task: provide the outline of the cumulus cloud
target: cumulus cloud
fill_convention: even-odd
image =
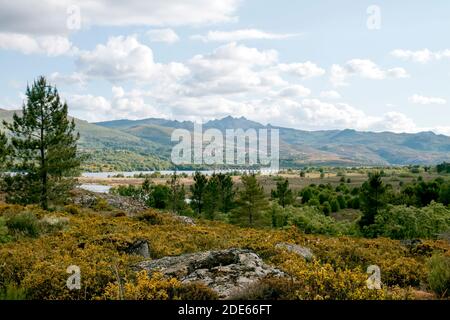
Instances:
[[[157,108],[150,104],[141,93],[132,91],[127,93],[120,87],[113,87],[111,100],[102,96],[98,96],[90,94],[68,94],[67,99],[71,114],[91,122],[111,120],[121,118],[133,119],[151,117],[156,117],[167,118],[168,114],[161,112],[162,108]]]
[[[301,63],[279,64],[278,67],[280,71],[288,73],[292,75],[297,76],[304,79],[310,78],[317,77],[321,76],[325,74],[325,70],[319,67],[314,63],[310,62],[312,61],[306,61],[308,62]]]
[[[244,40],[277,40],[290,38],[295,37],[301,35],[297,33],[276,33],[266,32],[261,30],[255,29],[239,29],[241,30],[225,31],[210,31],[205,35],[195,35],[191,36],[191,39],[196,40],[200,40],[204,42],[209,42],[213,41],[220,42],[232,42]]]
[[[405,69],[398,67],[393,68],[389,69],[384,69],[380,68],[377,64],[370,60],[366,59],[353,59],[346,62],[344,66],[333,64],[331,68],[330,75],[330,80],[333,85],[338,86],[348,85],[348,78],[352,76],[358,76],[365,79],[380,80],[387,78],[406,78],[410,76]]]
[[[287,84],[272,67],[278,62],[278,53],[274,50],[261,50],[234,43],[229,43],[214,50],[212,53],[204,55],[197,55],[188,61],[187,65],[191,72],[188,80],[184,81],[184,88],[186,95],[195,96],[217,94],[233,94],[252,91],[272,89],[272,87]]]
[[[76,62],[78,70],[86,76],[92,78],[104,78],[111,81],[132,80],[136,80],[140,81],[147,80],[155,80],[162,81],[165,79],[177,79],[186,75],[190,72],[183,64],[174,62],[166,64],[155,63],[152,49],[149,47],[139,42],[136,36],[120,36],[109,38],[106,44],[99,44],[91,51],[84,51],[80,53]]]
[[[7,49],[18,50],[25,53],[43,53],[53,56],[67,53],[72,47],[68,38],[71,33],[94,26],[174,26],[191,25],[195,26],[236,20],[235,12],[241,0],[174,0],[168,1],[162,0],[142,1],[138,0],[118,1],[100,0],[96,1],[86,0],[41,0],[37,6],[35,1],[29,0],[14,1],[0,0],[0,49]],[[174,35],[166,30],[165,34],[152,35],[160,41],[176,41]]]
[[[311,94],[311,90],[301,85],[293,85],[283,89],[278,92],[278,95],[282,97],[293,97],[291,98],[300,97],[305,97],[310,95]]]
[[[435,104],[442,105],[447,103],[446,99],[437,97],[430,97],[424,96],[417,94],[415,94],[408,98],[409,102],[410,102],[414,104],[419,104],[426,105]]]
[[[424,49],[414,51],[412,50],[398,49],[391,51],[391,55],[395,57],[400,59],[407,60],[424,64],[434,60],[439,60],[445,58],[450,58],[450,49],[446,49],[439,51],[434,52],[426,48]]]
[[[166,29],[153,29],[148,31],[147,34],[151,42],[162,42],[171,44],[177,42],[179,39],[178,35],[173,30],[169,28],[164,28]]]
[[[119,1],[99,0],[94,2],[90,0],[40,0],[38,7],[33,0],[10,1],[6,0],[0,0],[0,30],[17,33],[36,34],[66,34],[70,32],[67,26],[68,18],[74,13],[67,9],[74,5],[80,10],[81,28],[97,25],[97,26],[161,26],[200,25],[232,21],[236,19],[235,13],[240,1],[236,0],[173,0],[169,1],[163,0],[142,1],[138,0]]]
[[[2,49],[18,51],[25,54],[44,54],[51,57],[69,54],[75,54],[78,50],[65,36],[40,36],[36,37],[24,34],[14,33],[8,33],[0,32],[0,49]]]

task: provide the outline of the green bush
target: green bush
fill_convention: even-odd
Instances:
[[[24,289],[20,288],[15,285],[11,284],[7,284],[1,291],[0,289],[0,300],[24,300],[28,297],[26,297],[26,292]]]
[[[357,227],[354,223],[337,221],[333,218],[325,215],[316,208],[310,207],[297,208],[291,207],[286,209],[289,210],[289,215],[291,223],[307,234],[316,234],[339,235],[353,235],[357,234]]]
[[[22,213],[13,214],[6,217],[6,226],[10,232],[31,237],[35,237],[39,236],[40,231],[38,217],[37,219],[36,215],[30,212],[20,212]]]
[[[11,236],[9,235],[9,231],[7,225],[6,227],[6,222],[4,218],[2,217],[0,217],[0,244],[3,243],[9,242],[11,240]]]
[[[381,211],[375,218],[375,224],[369,227],[373,230],[374,235],[389,237],[395,239],[430,238],[434,238],[450,229],[450,210],[441,204],[432,202],[431,204],[423,208],[409,207],[403,205],[397,206],[390,206],[385,210]]]
[[[428,282],[431,289],[436,293],[442,297],[446,297],[450,296],[450,256],[436,255],[431,257],[428,263],[429,271],[428,278]]]

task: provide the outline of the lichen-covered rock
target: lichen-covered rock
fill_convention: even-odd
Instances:
[[[150,258],[150,253],[149,246],[147,240],[141,239],[139,239],[134,242],[127,247],[124,251],[129,254],[132,254],[139,255],[145,258]]]
[[[114,194],[95,194],[91,192],[85,191],[78,191],[72,198],[73,203],[82,207],[94,209],[98,206],[99,202],[103,200],[108,206],[118,209],[122,210],[127,213],[128,216],[133,216],[137,213],[142,212],[148,208],[140,201],[130,197],[127,197]]]
[[[191,217],[183,216],[174,215],[173,218],[177,221],[183,224],[188,225],[194,226],[196,225],[194,221]]]
[[[225,299],[230,297],[237,292],[260,280],[265,277],[281,277],[286,275],[283,272],[264,263],[260,257],[250,250],[232,248],[218,251],[209,251],[170,257],[166,257],[156,260],[145,261],[141,262],[135,266],[135,271],[145,270],[150,273],[155,272],[161,272],[166,276],[175,277],[183,283],[201,282],[217,292],[220,298]]]
[[[312,252],[309,248],[294,244],[284,243],[279,243],[274,247],[277,249],[288,250],[286,251],[292,252],[298,255],[303,257],[304,259],[308,261],[313,260],[314,256]]]

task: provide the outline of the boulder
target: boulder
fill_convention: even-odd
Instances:
[[[196,225],[193,218],[185,216],[172,215],[174,219],[182,224],[193,226],[195,226]]]
[[[264,263],[260,257],[250,250],[232,248],[218,251],[210,251],[166,257],[156,260],[142,261],[135,266],[135,271],[145,270],[150,273],[155,272],[160,272],[166,276],[178,278],[182,283],[189,283],[198,282],[206,285],[216,292],[220,298],[225,299],[229,298],[241,290],[244,289],[265,277],[282,277],[286,275],[281,271]]]
[[[303,257],[304,259],[308,261],[313,260],[314,256],[312,252],[309,248],[294,244],[284,243],[277,243],[275,247],[276,249],[287,250],[287,251],[292,252],[298,255]]]
[[[147,259],[150,258],[150,254],[149,247],[147,240],[141,239],[137,240],[128,246],[124,251],[129,254],[132,254],[139,255]]]

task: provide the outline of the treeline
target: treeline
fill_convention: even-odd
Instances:
[[[220,220],[247,227],[266,227],[281,228],[295,225],[307,233],[319,233],[337,235],[342,234],[372,237],[383,236],[394,238],[405,238],[416,237],[433,238],[450,230],[450,214],[449,201],[450,183],[440,178],[427,182],[420,180],[405,185],[397,192],[391,185],[383,183],[381,172],[370,173],[367,181],[360,187],[349,188],[344,181],[334,189],[330,184],[310,185],[297,192],[291,190],[288,179],[280,179],[268,198],[254,173],[241,175],[241,186],[236,187],[230,175],[221,173],[208,176],[196,171],[193,179],[193,183],[190,187],[190,199],[186,200],[186,191],[179,176],[175,173],[165,185],[153,185],[148,178],[142,186],[121,186],[114,190],[118,194],[137,198],[144,201],[150,207],[170,210],[177,214],[212,220]],[[330,215],[345,208],[358,209],[359,216],[353,221],[338,221]]]

